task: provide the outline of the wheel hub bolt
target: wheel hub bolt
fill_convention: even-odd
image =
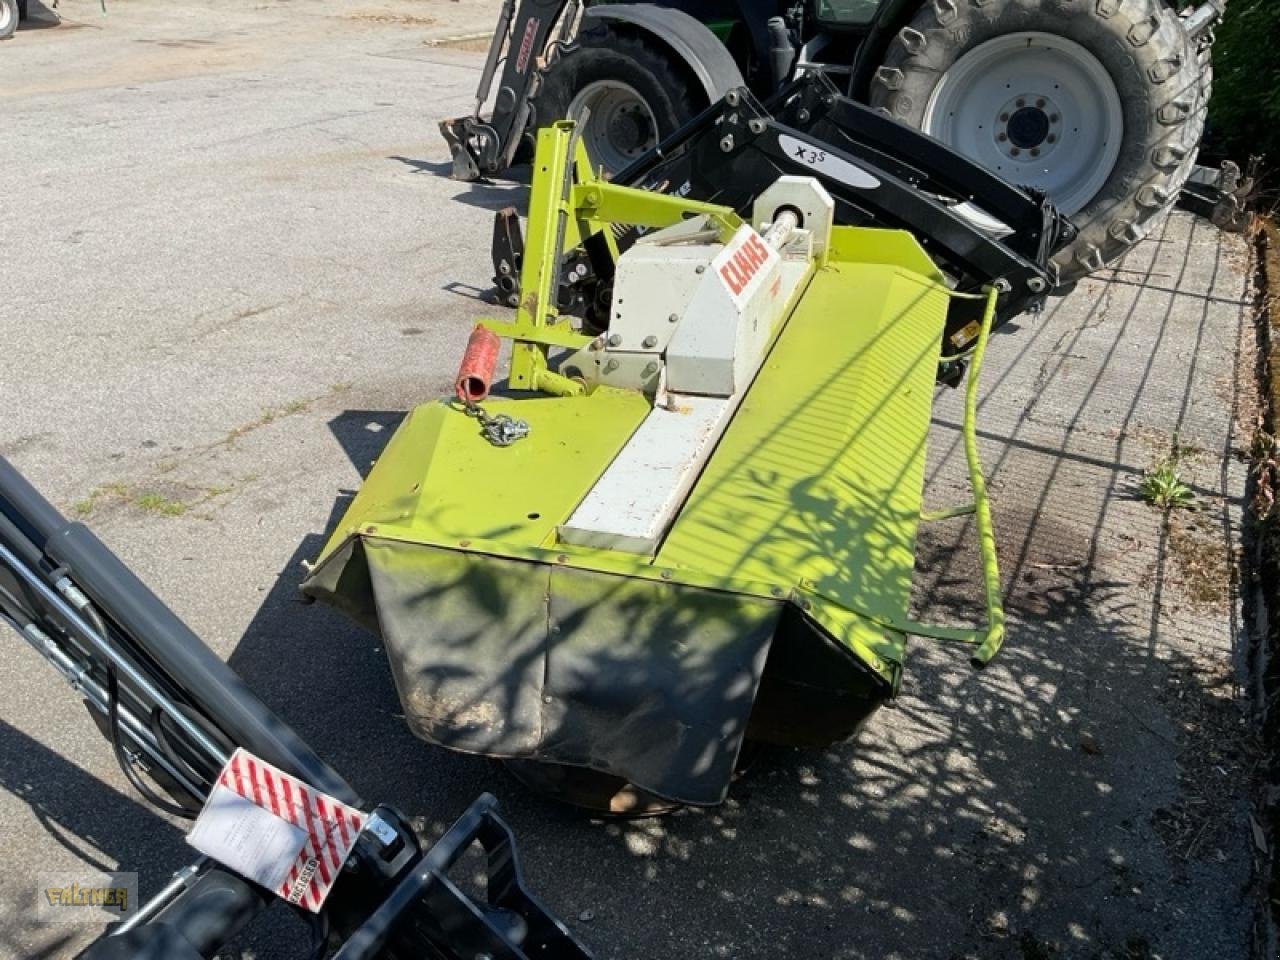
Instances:
[[[1021,150],[1016,147],[1011,150],[1011,155],[1015,157],[1020,156]]]
[[[999,118],[1001,122],[1008,122],[1010,118],[1010,114],[1007,112],[1003,112]]]
[[[1043,109],[1046,105],[1047,101],[1043,98],[1039,98],[1036,102],[1036,107]]]
[[[1020,108],[1025,107],[1026,103],[1025,99],[1020,98],[1016,102],[1016,106]]]
[[[1002,131],[997,138],[999,142],[1006,142],[1008,139],[1008,135]]]
[[[1050,134],[1047,138],[1048,143],[1052,144],[1057,142],[1057,136],[1054,134]]]
[[[1039,148],[1033,148],[1030,152],[1032,157],[1037,157],[1041,154]]]

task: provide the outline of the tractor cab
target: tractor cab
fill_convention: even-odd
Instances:
[[[813,0],[812,15],[816,24],[829,29],[866,28],[875,21],[882,5],[882,0]]]

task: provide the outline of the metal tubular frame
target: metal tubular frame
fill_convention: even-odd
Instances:
[[[975,667],[982,668],[997,654],[1003,642],[1006,626],[994,530],[985,478],[977,444],[977,404],[981,370],[995,315],[998,291],[990,287],[985,296],[986,302],[977,343],[972,351],[967,377],[962,432],[968,475],[974,498],[973,503],[922,514],[921,520],[930,522],[972,515],[976,527],[983,582],[987,624],[984,628],[968,629],[932,625],[910,620],[899,626],[904,632],[922,637],[977,645],[970,659]],[[952,293],[953,298],[966,295]]]
[[[581,348],[594,339],[572,329],[557,307],[561,263],[566,250],[587,242],[589,238],[604,236],[609,257],[618,256],[611,228],[612,223],[647,228],[664,228],[691,216],[706,215],[726,240],[743,222],[729,207],[613,184],[594,172],[572,121],[561,121],[539,130],[529,205],[529,234],[525,237],[520,282],[521,295],[514,322],[483,319],[480,325],[514,341],[509,379],[513,388],[566,396],[583,394],[583,385],[551,371],[547,364],[548,347]]]

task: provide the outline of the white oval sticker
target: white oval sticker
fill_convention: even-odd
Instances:
[[[827,148],[780,133],[779,145],[785,154],[796,162],[813,168],[826,176],[857,189],[874,189],[880,186],[880,181],[863,169],[829,152]]]

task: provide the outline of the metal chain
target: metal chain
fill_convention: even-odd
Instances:
[[[476,403],[468,401],[463,405],[467,415],[475,418],[480,425],[482,433],[491,444],[500,447],[507,447],[530,434],[530,426],[525,420],[512,417],[506,414],[490,415]]]

